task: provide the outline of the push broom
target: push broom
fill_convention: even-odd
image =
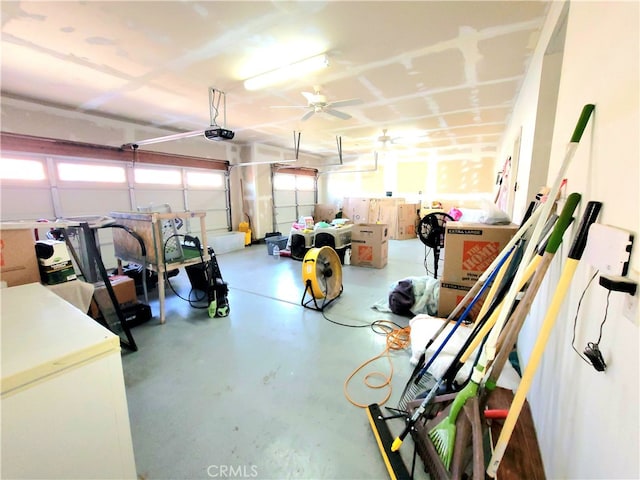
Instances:
[[[590,104],[584,106],[570,142],[567,148],[564,159],[553,185],[550,189],[546,202],[539,208],[535,210],[530,220],[538,216],[533,233],[525,251],[522,261],[511,288],[507,294],[495,326],[490,335],[486,346],[483,350],[482,357],[474,369],[474,373],[471,380],[464,389],[460,391],[456,397],[461,396],[462,406],[466,400],[477,393],[477,388],[483,377],[485,368],[495,357],[495,348],[499,334],[503,327],[518,292],[518,288],[525,270],[524,266],[528,264],[547,218],[550,214],[553,203],[559,192],[564,176],[573,157],[583,133],[594,109],[594,105]],[[390,451],[398,451],[405,437],[414,426],[416,422],[424,412],[428,403],[434,398],[438,388],[443,384],[439,381],[431,390],[409,420],[400,435],[395,438]]]
[[[595,221],[599,213],[602,204],[598,202],[588,202],[584,215],[566,261],[558,284],[539,333],[506,419],[503,426],[487,469],[487,474],[491,477],[495,477],[501,461],[503,457],[535,374],[539,365],[541,358],[563,302],[574,274],[585,248],[589,228]]]
[[[488,313],[492,312],[500,302],[493,302],[495,296],[499,295],[501,300],[506,293],[515,273],[514,273],[522,258],[522,248],[527,232],[537,219],[538,213],[534,217],[533,213],[540,200],[549,191],[545,186],[536,196],[536,200],[531,202],[523,219],[523,223],[514,237],[481,276],[464,298],[460,302],[427,343],[406,386],[401,395],[398,405],[399,410],[406,410],[408,403],[418,397],[418,395],[430,389],[434,381],[432,376],[424,377],[431,363],[437,356],[438,352],[432,356],[428,363],[421,367],[425,363],[426,352],[436,339],[467,302],[473,291],[477,292],[459,319],[455,328],[464,320],[477,301],[482,297],[487,283],[492,283],[491,288],[476,319],[476,323]],[[543,237],[547,236],[557,219],[557,215],[553,214],[545,224]],[[489,280],[494,271],[493,266],[497,267],[502,264],[493,282]],[[507,261],[503,262],[502,258],[506,258],[506,250],[512,245]],[[502,280],[507,271],[511,272],[508,282]],[[538,263],[529,267],[531,275]],[[494,324],[496,317],[491,317]],[[451,335],[442,343],[444,345]],[[476,331],[475,328],[472,337]]]
[[[496,296],[497,307],[491,306],[489,311],[489,315],[479,316],[480,320],[454,360],[457,364],[456,367],[448,377],[447,381],[448,389],[452,390],[453,382],[455,379],[455,375],[463,366],[495,324],[502,306],[502,302],[513,279],[512,277],[507,284],[502,287],[505,291],[500,291]],[[547,246],[547,233],[551,233],[550,231],[543,234],[544,239],[538,251],[527,267],[521,280],[519,291],[521,291],[533,276],[541,261]],[[556,214],[552,214],[547,223],[547,227],[552,228],[558,217]]]
[[[480,298],[488,285],[487,281],[493,273],[499,270],[498,266],[504,263],[516,244],[521,241],[527,232],[536,222],[541,212],[537,208],[521,226],[514,236],[505,246],[502,251],[494,260],[491,265],[487,268],[469,291],[429,340],[426,345],[412,374],[403,391],[398,405],[400,409],[405,409],[407,403],[415,398],[418,393],[422,392],[431,386],[431,379],[427,382],[421,381],[427,371],[427,366],[423,366],[428,348],[430,347],[447,326],[466,305],[466,309],[459,318],[458,321],[463,320],[471,309]]]
[[[399,436],[395,438],[391,446],[391,452],[396,452],[400,447],[404,439],[414,426],[419,419],[425,412],[428,405],[445,383],[446,381],[455,376],[455,372],[459,369],[455,358],[445,373],[436,382],[430,389],[418,408],[414,412],[407,422],[407,424]],[[518,291],[520,290],[530,275],[534,266],[538,264],[535,258],[524,271],[523,277],[519,281],[519,286]],[[528,221],[532,221],[538,218],[540,214],[540,210],[536,210],[531,216]],[[499,302],[498,307],[492,312],[492,317],[500,313],[499,309],[503,302]],[[515,275],[522,270],[523,266],[521,262]],[[529,245],[534,245],[535,241],[531,237]],[[413,382],[418,386],[419,377]],[[543,222],[545,227],[549,222]],[[513,290],[513,284],[509,291]],[[417,390],[420,393],[424,390]],[[546,230],[543,226],[542,231]]]
[[[394,439],[390,450],[394,452],[399,449],[404,439],[414,426],[417,421],[425,412],[428,405],[438,392],[448,378],[451,369],[456,367],[452,364],[445,374],[437,380],[419,406],[413,413],[400,435]],[[529,240],[525,254],[527,250],[535,249],[535,243],[541,235],[547,222],[543,221],[541,215],[545,213],[544,208],[536,210],[519,230],[520,233],[526,225],[527,229],[536,222],[534,232]],[[413,383],[416,394],[424,390],[417,387],[423,386],[418,382],[426,370],[424,367]],[[511,255],[510,251],[503,255],[502,260],[495,259],[503,263]],[[522,275],[523,265],[521,262],[515,276],[518,277],[518,272]],[[520,240],[524,234],[524,231],[514,243]],[[520,278],[518,285],[524,283]],[[513,285],[507,294],[508,295],[513,289]],[[546,214],[548,217],[549,213],[547,210]],[[490,274],[495,274],[496,270]],[[536,237],[536,231],[538,232]]]
[[[480,344],[487,335],[496,321],[504,298],[513,281],[514,273],[505,284],[501,286],[500,290],[496,295],[492,304],[485,315],[481,317],[460,350],[453,359],[453,364],[447,371],[445,375],[447,388],[445,390],[451,392],[455,391],[454,383],[457,374]],[[547,238],[542,242],[539,252],[529,264],[521,281],[519,288],[520,292],[532,277],[541,260],[547,245]],[[550,218],[547,224],[553,227],[558,216],[554,214]]]
[[[497,321],[490,333],[481,358],[475,368],[470,382],[456,395],[448,415],[437,425],[429,431],[429,436],[446,468],[449,470],[455,441],[457,416],[468,399],[476,396],[487,367],[496,355],[489,357],[486,352],[495,352],[498,339],[503,323],[501,324]],[[517,330],[526,317],[532,302],[554,256],[562,241],[562,237],[572,220],[572,216],[581,198],[580,194],[573,193],[568,198],[547,245],[544,255],[523,297],[510,318],[510,331]],[[503,307],[501,313],[509,313],[507,308]],[[516,285],[521,281],[517,278]],[[518,290],[516,287],[511,290]]]

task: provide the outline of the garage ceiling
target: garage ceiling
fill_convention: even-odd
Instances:
[[[219,107],[215,123],[235,131],[234,144],[259,143],[293,148],[292,132],[301,132],[301,151],[327,156],[336,154],[336,137],[340,136],[344,155],[365,154],[384,148],[409,158],[483,158],[494,157],[542,27],[549,1],[412,1],[246,2],[146,1],[112,2],[2,1],[2,95],[60,106],[74,111],[95,113],[161,127],[169,133],[204,129],[212,123],[208,89],[224,92],[226,109]],[[248,92],[242,84],[245,79],[278,66],[326,51],[330,65],[322,71],[261,90]],[[361,103],[336,109],[351,116],[348,120],[318,112],[302,122],[306,108],[271,108],[275,106],[307,106],[307,101],[300,92],[313,92],[316,85],[329,102],[357,98]],[[376,140],[385,132],[389,140],[383,145]]]

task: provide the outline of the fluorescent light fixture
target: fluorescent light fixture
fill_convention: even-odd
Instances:
[[[328,66],[328,58],[326,54],[322,54],[307,58],[298,62],[292,63],[271,71],[255,76],[244,81],[244,87],[248,90],[258,90],[291,79],[303,77],[311,73],[319,70]]]

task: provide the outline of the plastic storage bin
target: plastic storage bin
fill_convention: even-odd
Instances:
[[[266,245],[268,250],[268,255],[274,255],[273,249],[277,245],[280,251],[286,249],[288,241],[288,236],[275,236],[273,237],[269,237],[265,238]]]
[[[209,237],[209,243],[214,250],[215,254],[218,255],[238,250],[243,250],[245,246],[245,232],[228,232],[226,233],[210,236]]]

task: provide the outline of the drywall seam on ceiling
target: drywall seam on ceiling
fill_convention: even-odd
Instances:
[[[368,71],[385,67],[395,64],[405,65],[407,61],[420,57],[426,56],[430,54],[442,52],[451,49],[459,49],[462,43],[460,36],[454,38],[408,52],[404,52],[398,55],[354,67],[341,74],[336,73],[327,75],[331,82],[363,74]],[[479,30],[474,30],[475,35],[469,38],[465,37],[463,41],[467,42],[472,38],[477,42],[500,36],[536,28],[538,27],[539,21],[533,20],[529,21],[497,26]],[[472,28],[462,26],[461,30]]]

